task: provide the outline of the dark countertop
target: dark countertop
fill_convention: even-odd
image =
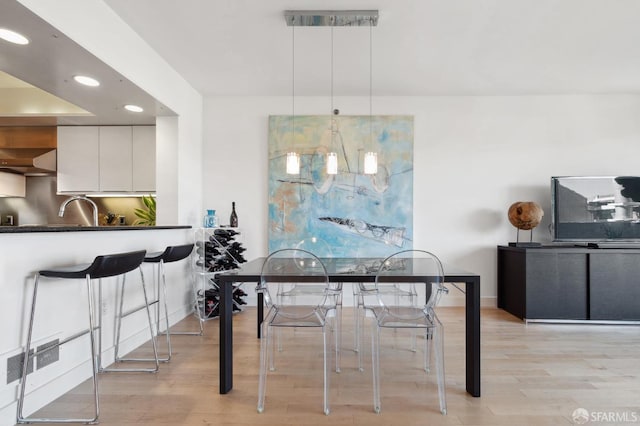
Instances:
[[[86,226],[44,225],[30,225],[28,226],[0,226],[0,234],[11,233],[23,233],[46,232],[73,232],[96,231],[118,231],[141,230],[152,230],[175,229],[189,229],[193,226],[180,225],[170,226],[97,226]]]
[[[498,245],[498,251],[509,251],[521,253],[534,253],[538,251],[550,253],[577,253],[590,254],[606,252],[610,252],[633,253],[640,252],[640,243],[635,242],[633,243],[622,242],[616,243],[612,242],[610,243],[599,243],[596,245],[588,245],[587,243],[565,244],[553,244],[530,247],[521,247]]]

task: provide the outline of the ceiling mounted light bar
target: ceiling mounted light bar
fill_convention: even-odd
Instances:
[[[378,10],[358,10],[336,11],[321,11],[317,10],[301,11],[294,11],[290,10],[284,12],[286,22],[288,26],[376,26],[378,19]]]

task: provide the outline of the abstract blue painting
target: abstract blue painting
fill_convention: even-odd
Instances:
[[[284,248],[298,247],[307,249],[321,257],[383,257],[404,249],[412,249],[413,229],[413,116],[269,116],[268,232],[269,252]],[[366,152],[377,152],[378,165],[376,174],[364,174],[363,161]],[[286,158],[289,151],[298,155],[300,167],[300,174],[287,174]],[[338,154],[338,174],[328,174],[326,168],[327,156],[330,152]]]

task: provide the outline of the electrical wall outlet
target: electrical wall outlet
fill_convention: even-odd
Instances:
[[[19,379],[22,377],[23,361],[24,357],[24,353],[20,353],[16,355],[7,359],[7,384]],[[28,374],[33,372],[33,358],[34,357],[30,356],[28,364],[28,368],[27,373]],[[33,355],[34,351],[30,349],[30,355]]]
[[[41,345],[37,347],[37,352],[40,352],[48,348],[55,347],[42,353],[38,353],[37,357],[37,370],[51,364],[59,360],[59,339],[55,339]]]

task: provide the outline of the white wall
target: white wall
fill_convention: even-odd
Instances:
[[[178,146],[175,142],[178,138],[178,119],[175,117],[156,117],[156,199],[158,207],[156,221],[158,225],[162,225],[174,223],[179,223],[179,204],[176,202],[179,198],[179,190],[178,179],[179,169],[176,165],[176,158],[178,158]]]
[[[373,114],[408,114],[414,116],[414,247],[433,250],[446,262],[481,274],[483,304],[495,304],[496,288],[496,246],[515,240],[516,230],[507,220],[507,209],[513,202],[529,200],[538,202],[545,211],[544,221],[534,231],[534,241],[550,242],[550,177],[556,175],[637,175],[640,150],[640,96],[622,95],[579,96],[439,97],[375,97],[373,103]],[[291,97],[210,97],[205,99],[204,116],[204,180],[205,184],[204,207],[217,209],[224,222],[230,211],[231,201],[235,201],[249,259],[267,254],[267,145],[268,115],[291,114]],[[326,114],[330,108],[329,97],[296,98],[296,114]],[[342,114],[369,114],[368,97],[333,99]],[[450,298],[449,303],[458,303],[463,300]]]

